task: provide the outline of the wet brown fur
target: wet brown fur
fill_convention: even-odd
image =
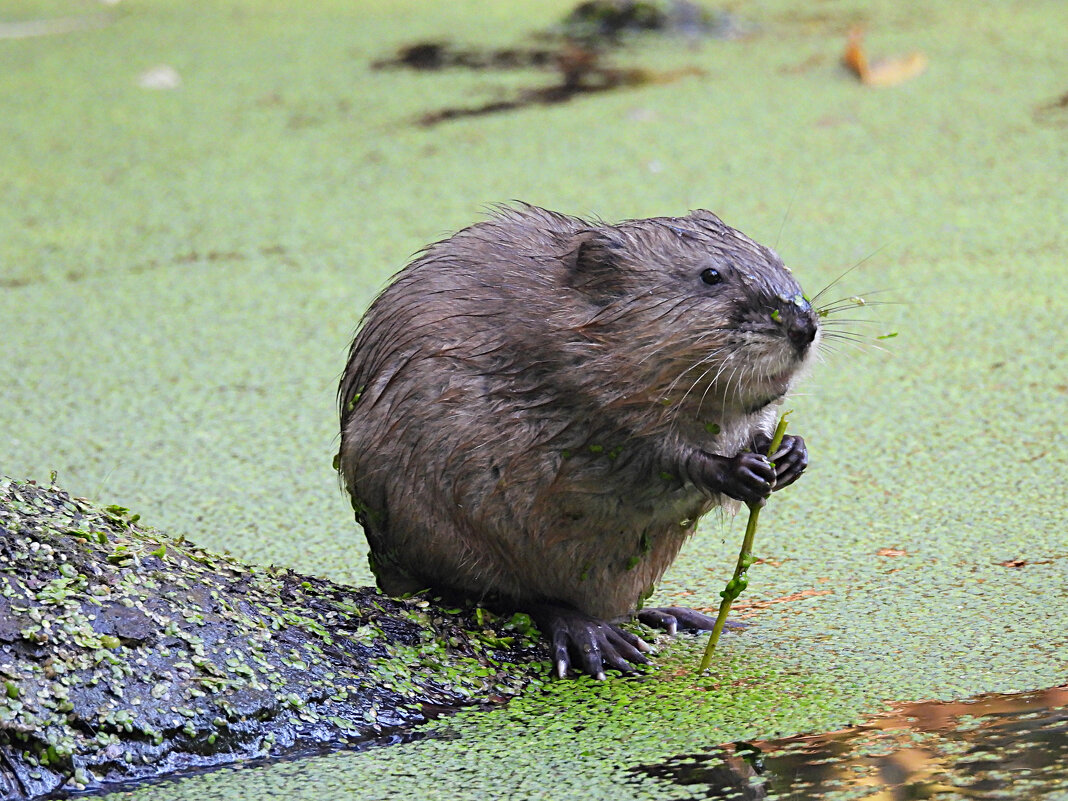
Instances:
[[[522,205],[500,208],[493,217],[428,247],[394,279],[368,310],[352,345],[339,393],[341,416],[340,471],[369,542],[374,570],[384,592],[398,594],[430,587],[522,603],[560,602],[599,619],[616,620],[634,611],[669,566],[700,516],[730,500],[696,486],[687,468],[699,450],[732,457],[772,427],[778,403],[815,350],[799,356],[789,347],[783,328],[795,308],[808,308],[796,282],[777,255],[704,211],[607,225]],[[709,266],[727,277],[723,284],[708,287],[699,276]]]

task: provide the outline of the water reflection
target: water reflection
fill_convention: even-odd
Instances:
[[[644,765],[633,770],[704,791],[707,798],[803,801],[810,799],[863,799],[867,801],[902,801],[914,799],[1038,799],[1068,793],[1068,685],[1020,694],[989,694],[958,702],[921,702],[902,705],[861,725],[827,733],[723,746],[707,753],[678,756],[658,765]]]

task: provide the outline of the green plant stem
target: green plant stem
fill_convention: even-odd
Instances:
[[[716,620],[702,659],[698,672],[703,674],[708,668],[732,604],[744,587],[743,583],[739,589],[739,582],[753,561],[752,551],[754,537],[762,504],[748,504],[749,514],[746,529],[737,563],[731,580],[721,594],[723,598],[720,604]],[[787,417],[792,412],[788,411],[780,417],[767,453],[769,458],[779,449],[788,424]]]

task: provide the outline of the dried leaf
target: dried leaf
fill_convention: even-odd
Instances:
[[[916,77],[925,71],[928,63],[926,56],[919,51],[907,55],[881,59],[870,64],[862,46],[863,30],[856,27],[850,31],[842,60],[843,65],[855,74],[865,85],[882,87],[897,85]]]
[[[765,564],[774,567],[778,567],[782,565],[784,561],[788,561],[789,559],[778,560],[770,558],[758,558],[753,561],[754,566],[755,565]]]
[[[855,74],[862,82],[866,82],[869,71],[866,56],[862,49],[861,44],[863,37],[863,30],[859,28],[853,28],[848,34],[847,45],[842,57],[842,62],[844,66]]]
[[[744,618],[750,616],[744,613],[765,609],[776,604],[787,603],[807,598],[832,594],[832,589],[822,590],[808,589],[773,599],[763,600],[749,599],[735,602],[732,607],[734,612],[739,613],[739,617]]]
[[[877,555],[885,557],[897,557],[907,555],[905,550],[890,548],[882,548],[877,553]]]

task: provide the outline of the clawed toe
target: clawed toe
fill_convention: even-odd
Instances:
[[[665,631],[670,635],[677,634],[678,620],[665,609],[658,609],[654,608],[640,610],[636,616],[640,622],[652,628],[657,628]]]
[[[651,627],[664,629],[670,635],[676,634],[678,630],[697,631],[711,631],[715,624],[715,618],[685,607],[662,607],[641,610],[637,615],[639,621]],[[735,621],[727,620],[726,627],[738,629],[746,628],[746,624]]]
[[[649,661],[646,655],[654,649],[640,637],[620,627],[597,619],[562,605],[543,604],[527,610],[550,642],[554,671],[559,678],[564,678],[572,670],[582,672],[599,680],[606,679],[606,670],[615,670],[626,675],[634,674]],[[679,630],[708,631],[714,629],[715,619],[686,607],[662,607],[642,610],[636,614],[640,622],[651,627],[661,629],[673,635]],[[744,624],[728,622],[727,627],[743,628]]]
[[[571,669],[579,670],[599,680],[605,680],[605,669],[617,670],[625,674],[635,673],[639,666],[649,661],[644,654],[650,650],[649,646],[637,636],[620,628],[563,606],[543,605],[530,610],[540,629],[550,638],[553,663],[558,677],[564,678]]]

